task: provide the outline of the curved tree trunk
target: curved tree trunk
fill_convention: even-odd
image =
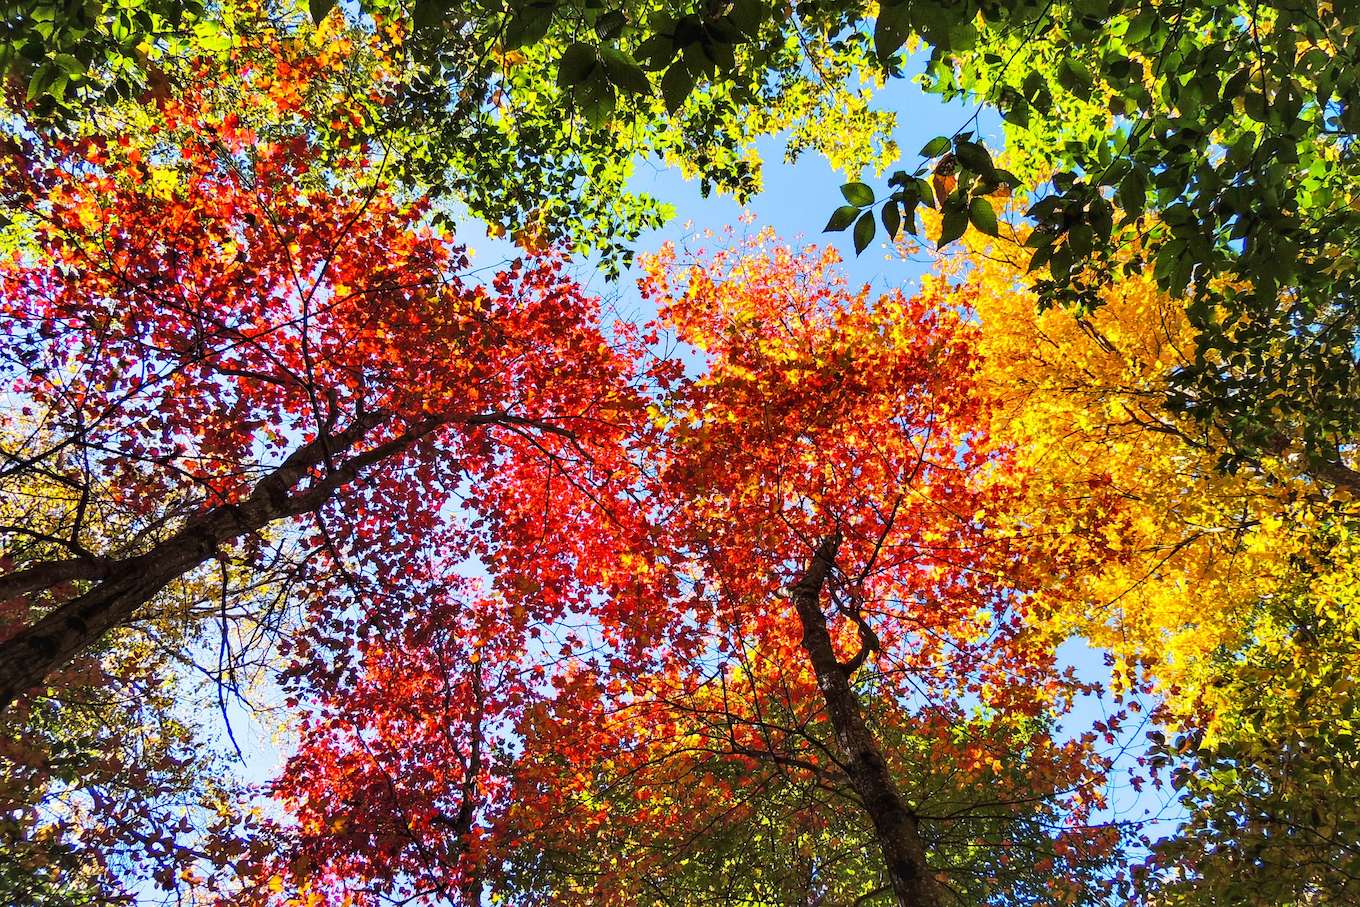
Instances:
[[[348,458],[299,491],[295,486],[332,457],[342,455],[390,416],[381,413],[360,416],[344,431],[317,439],[299,448],[254,487],[251,494],[241,502],[219,506],[191,518],[180,530],[143,554],[100,564],[99,581],[84,593],[61,605],[0,644],[0,713],[18,696],[37,686],[112,629],[127,622],[164,587],[214,557],[225,545],[277,521],[318,510],[338,488],[354,480],[362,469],[403,450],[416,440],[446,422],[433,419],[414,426],[398,437]],[[23,573],[41,575],[43,565]],[[53,576],[64,578],[60,569]]]
[[[849,682],[849,673],[836,657],[820,602],[822,589],[833,566],[840,539],[839,533],[823,539],[803,576],[790,590],[803,630],[802,645],[811,662],[852,785],[871,820],[884,860],[888,879],[899,907],[939,907],[939,889],[927,866],[925,847],[919,833],[918,820],[895,785],[873,734],[863,720],[859,701]]]
[[[402,433],[359,453],[352,450],[369,432],[393,419],[391,412],[361,413],[342,431],[324,435],[296,449],[287,459],[257,483],[250,495],[240,502],[218,506],[190,518],[180,530],[145,553],[119,560],[101,557],[47,562],[0,578],[0,596],[11,597],[43,591],[57,582],[78,579],[97,581],[88,591],[61,605],[0,644],[0,713],[4,712],[17,696],[35,687],[114,628],[128,622],[167,585],[215,556],[224,546],[282,520],[318,511],[337,490],[354,481],[364,469],[400,454],[417,441],[446,426],[504,426],[516,430],[527,428],[573,438],[571,431],[547,420],[496,412],[466,415],[436,415],[407,425]],[[310,476],[312,480],[299,490],[298,484]]]

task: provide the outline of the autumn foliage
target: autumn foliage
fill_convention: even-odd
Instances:
[[[388,159],[411,149],[373,127],[400,113],[403,23],[387,17],[341,35],[335,22],[281,42],[267,8],[248,7],[248,35],[219,54],[188,55],[125,112],[67,131],[17,131],[2,145],[7,223],[0,238],[0,889],[24,903],[106,903],[152,891],[196,903],[292,905],[469,904],[947,904],[1344,903],[1354,892],[1356,810],[1323,792],[1354,787],[1355,535],[1348,448],[1319,461],[1314,440],[1282,437],[1244,462],[1233,431],[1164,406],[1197,335],[1182,305],[1131,266],[1085,310],[1044,310],[1022,284],[1029,233],[983,215],[993,239],[936,262],[915,292],[851,287],[832,249],[784,244],[769,230],[706,237],[710,248],[665,246],[637,268],[644,318],[622,319],[587,288],[550,233],[522,224],[516,258],[476,269],[437,196]],[[275,733],[279,770],[252,787],[227,767],[244,716]],[[1151,810],[1130,819],[1129,791],[1177,804],[1179,832],[1165,836]],[[530,57],[498,45],[494,55],[511,70]]]
[[[35,685],[81,680],[112,630],[133,620],[183,623],[190,644],[218,594],[223,638],[268,640],[300,618],[311,633],[294,650],[343,639],[323,673],[343,678],[356,634],[384,628],[386,616],[416,606],[427,587],[402,587],[415,550],[433,547],[441,558],[499,564],[520,616],[552,617],[587,598],[580,585],[598,574],[610,533],[580,534],[578,527],[606,516],[621,458],[618,420],[634,406],[629,357],[620,355],[600,332],[597,302],[581,294],[551,257],[514,263],[481,286],[463,281],[464,253],[423,222],[422,206],[397,200],[363,150],[326,161],[303,133],[273,138],[191,97],[165,105],[153,145],[119,134],[12,151],[13,191],[30,201],[31,243],[12,252],[1,278],[8,392],[22,404],[6,412],[6,480],[14,494],[51,485],[46,524],[10,550],[6,577],[6,701]],[[625,513],[609,524],[627,536]]]
[[[985,899],[1023,892],[1059,901],[1078,896],[1115,841],[1107,830],[1088,823],[1101,798],[1102,763],[1088,737],[1060,735],[1056,722],[1086,689],[1057,667],[1049,639],[1028,629],[1024,577],[1042,548],[989,533],[987,513],[1012,501],[1025,480],[1006,451],[989,445],[982,419],[988,398],[977,384],[976,328],[939,295],[867,297],[842,285],[830,254],[790,250],[762,235],[742,248],[681,264],[670,251],[651,262],[645,291],[658,300],[659,321],[648,329],[697,351],[699,371],[647,354],[650,402],[632,411],[629,501],[645,529],[617,560],[630,581],[602,575],[593,607],[577,601],[571,615],[533,612],[526,631],[523,606],[437,579],[453,566],[432,555],[406,561],[407,582],[442,584],[398,625],[360,644],[361,673],[311,716],[280,790],[302,818],[300,848],[282,871],[303,891],[374,899],[432,893],[474,902],[488,887],[566,902],[626,904],[646,900],[873,896],[878,889],[874,821],[855,806],[854,757],[829,711],[808,633],[824,633],[864,722],[909,801],[914,833],[943,884]],[[831,617],[809,631],[789,594],[830,536],[838,539],[826,588]],[[747,873],[751,836],[769,840],[763,872]],[[844,853],[824,863],[826,842],[843,837]],[[563,582],[539,573],[532,586]]]

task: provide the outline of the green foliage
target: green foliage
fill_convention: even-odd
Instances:
[[[670,209],[658,201],[626,190],[636,160],[659,156],[699,179],[704,195],[716,190],[743,200],[760,188],[760,163],[752,144],[761,136],[786,133],[793,156],[808,148],[823,152],[850,175],[892,150],[886,139],[893,117],[869,112],[862,99],[873,87],[846,88],[872,69],[869,38],[845,32],[867,10],[855,4],[800,8],[793,18],[763,0],[693,6],[666,2],[484,2],[460,6],[371,0],[362,4],[364,14],[411,30],[390,48],[407,81],[388,106],[373,133],[399,152],[389,159],[410,180],[462,201],[475,215],[510,233],[531,229],[540,239],[598,255],[610,271],[631,260],[631,244],[642,232],[663,223]],[[822,127],[828,117],[839,118],[835,129]],[[363,31],[363,17],[350,24]]]
[[[952,137],[939,136],[922,148],[922,155],[941,158],[933,170],[938,182],[933,184],[926,179],[928,168],[923,165],[910,174],[899,169],[889,180],[890,193],[881,203],[883,224],[891,239],[895,239],[904,219],[908,232],[915,234],[915,212],[919,206],[940,206],[942,213],[942,232],[937,245],[944,246],[960,238],[970,223],[983,233],[997,237],[999,228],[995,210],[987,197],[1018,184],[1018,177],[1006,170],[996,167],[989,152],[979,143],[972,141],[972,132],[961,132]],[[878,204],[872,189],[863,183],[854,182],[842,187],[843,194],[852,207],[838,209],[827,226],[827,232],[842,230],[850,222],[841,223],[854,208],[867,209],[856,225],[855,246],[857,254],[868,246],[875,234],[875,226],[868,210]]]
[[[498,231],[534,234],[538,240],[599,257],[610,272],[631,260],[633,241],[668,218],[670,209],[659,200],[630,192],[626,186],[638,160],[661,158],[697,178],[704,195],[717,190],[743,200],[760,188],[760,161],[753,144],[761,136],[783,134],[791,156],[817,150],[850,176],[897,155],[888,137],[895,119],[866,105],[876,80],[851,88],[872,72],[870,40],[847,29],[867,12],[867,4],[805,6],[792,17],[773,2],[750,0],[694,6],[653,0],[610,3],[484,0],[458,6],[435,0],[367,0],[356,8],[322,0],[301,4],[215,4],[205,13],[192,3],[119,1],[118,14],[95,5],[28,8],[7,19],[11,71],[37,79],[33,104],[22,115],[34,122],[56,111],[68,123],[97,116],[101,104],[164,95],[180,75],[175,65],[199,53],[246,52],[251,42],[305,40],[324,29],[327,41],[354,39],[354,56],[383,79],[349,83],[350,106],[363,117],[368,140],[383,150],[386,173],[463,205]],[[51,30],[39,21],[45,17],[72,23]]]
[[[1170,405],[1214,424],[1232,443],[1223,465],[1232,468],[1289,447],[1322,469],[1335,465],[1359,429],[1357,359],[1356,260],[1360,227],[1354,142],[1360,123],[1360,10],[1355,4],[1292,0],[1195,4],[1150,0],[1081,0],[1062,4],[1010,3],[977,11],[982,25],[976,43],[965,49],[921,31],[933,46],[927,86],[947,98],[967,96],[994,104],[1004,113],[1011,164],[1031,187],[1048,182],[1028,214],[1036,223],[1031,264],[1044,303],[1083,310],[1099,304],[1097,290],[1117,272],[1151,271],[1164,291],[1183,296],[1198,337],[1193,362],[1174,375]]]
[[[89,0],[85,2],[6,0],[0,8],[0,73],[12,79],[34,117],[47,123],[63,123],[80,117],[89,104],[136,98],[163,76],[157,70],[158,61],[183,49],[191,38],[221,44],[216,27],[205,22],[202,0]]]
[[[1142,881],[1154,903],[1173,905],[1343,905],[1360,900],[1360,766],[1360,695],[1355,676],[1360,663],[1360,600],[1356,596],[1354,532],[1332,528],[1320,534],[1311,557],[1300,560],[1296,591],[1260,603],[1241,649],[1222,653],[1213,687],[1209,726],[1158,744],[1156,757],[1177,767],[1172,775],[1188,817],[1174,836],[1158,844]]]

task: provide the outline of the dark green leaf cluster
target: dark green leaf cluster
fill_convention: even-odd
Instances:
[[[897,52],[915,34],[931,48],[926,87],[946,97],[991,103],[1003,114],[1012,164],[1034,194],[1031,268],[1043,303],[1085,310],[1100,303],[1099,289],[1119,274],[1151,270],[1162,290],[1183,297],[1198,337],[1193,364],[1173,376],[1172,406],[1214,424],[1231,442],[1229,468],[1290,447],[1320,466],[1336,463],[1360,430],[1360,374],[1356,306],[1360,217],[1355,139],[1360,126],[1360,4],[1309,0],[1213,0],[1070,0],[1065,3],[884,0],[873,27],[879,61],[892,73]],[[961,198],[943,205],[946,243],[966,231],[974,203]],[[976,228],[989,233],[987,215],[978,204]],[[947,150],[936,143],[921,152],[929,159]],[[970,166],[956,147],[959,166]]]
[[[855,42],[828,52],[827,43],[865,13],[862,5],[842,3],[800,6],[795,17],[769,0],[700,3],[627,0],[483,0],[458,6],[433,0],[365,0],[362,17],[410,22],[411,33],[401,46],[411,85],[386,114],[387,139],[403,146],[395,166],[410,168],[412,181],[458,198],[476,215],[511,232],[531,226],[547,241],[599,256],[611,272],[631,259],[631,244],[644,230],[657,226],[669,212],[659,201],[626,190],[635,160],[665,156],[699,177],[704,195],[716,189],[742,200],[759,188],[759,161],[750,151],[757,137],[785,127],[789,115],[770,113],[792,99],[831,89],[813,69],[809,53],[857,59],[863,54]]]
[[[937,245],[942,247],[960,238],[970,224],[977,230],[994,237],[1000,235],[997,215],[989,196],[1017,185],[1020,181],[1013,173],[995,166],[990,154],[980,143],[972,141],[972,132],[960,132],[951,137],[941,136],[931,140],[921,151],[922,158],[938,158],[933,170],[934,181],[926,179],[927,165],[922,165],[909,175],[906,171],[896,171],[889,180],[891,191],[882,203],[881,220],[890,240],[895,240],[903,226],[911,235],[917,235],[916,211],[921,206],[941,208],[942,228]],[[862,252],[874,239],[876,228],[871,209],[876,205],[875,192],[864,183],[854,182],[841,187],[848,204],[836,209],[826,227],[826,232],[839,232],[855,223],[853,234],[856,253]]]
[[[1318,464],[1334,463],[1360,429],[1355,293],[1360,220],[1354,140],[1360,127],[1360,5],[1303,1],[1189,3],[1161,0],[1084,0],[1048,8],[1028,26],[990,24],[974,49],[931,71],[934,89],[945,93],[970,92],[1002,107],[1012,153],[1027,163],[1027,177],[1053,175],[1050,192],[1029,212],[1037,224],[1032,267],[1048,266],[1037,286],[1046,302],[1080,308],[1098,304],[1097,289],[1117,273],[1150,268],[1162,290],[1183,297],[1199,337],[1191,365],[1173,376],[1172,406],[1212,423],[1231,441],[1230,467],[1291,447]]]
[[[5,0],[0,6],[0,73],[12,81],[37,121],[60,124],[80,116],[86,104],[137,97],[154,81],[156,55],[190,33],[205,11],[201,0],[89,0],[83,3],[60,0]]]

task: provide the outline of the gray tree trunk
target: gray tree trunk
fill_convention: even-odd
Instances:
[[[850,685],[849,673],[836,657],[820,602],[822,589],[833,567],[841,536],[836,534],[823,539],[802,578],[792,587],[791,596],[803,628],[802,645],[812,664],[851,784],[870,817],[884,860],[889,883],[900,907],[939,907],[938,885],[927,867],[926,848],[920,836],[917,817],[900,794],[883,759],[877,741],[863,719],[858,699]]]

